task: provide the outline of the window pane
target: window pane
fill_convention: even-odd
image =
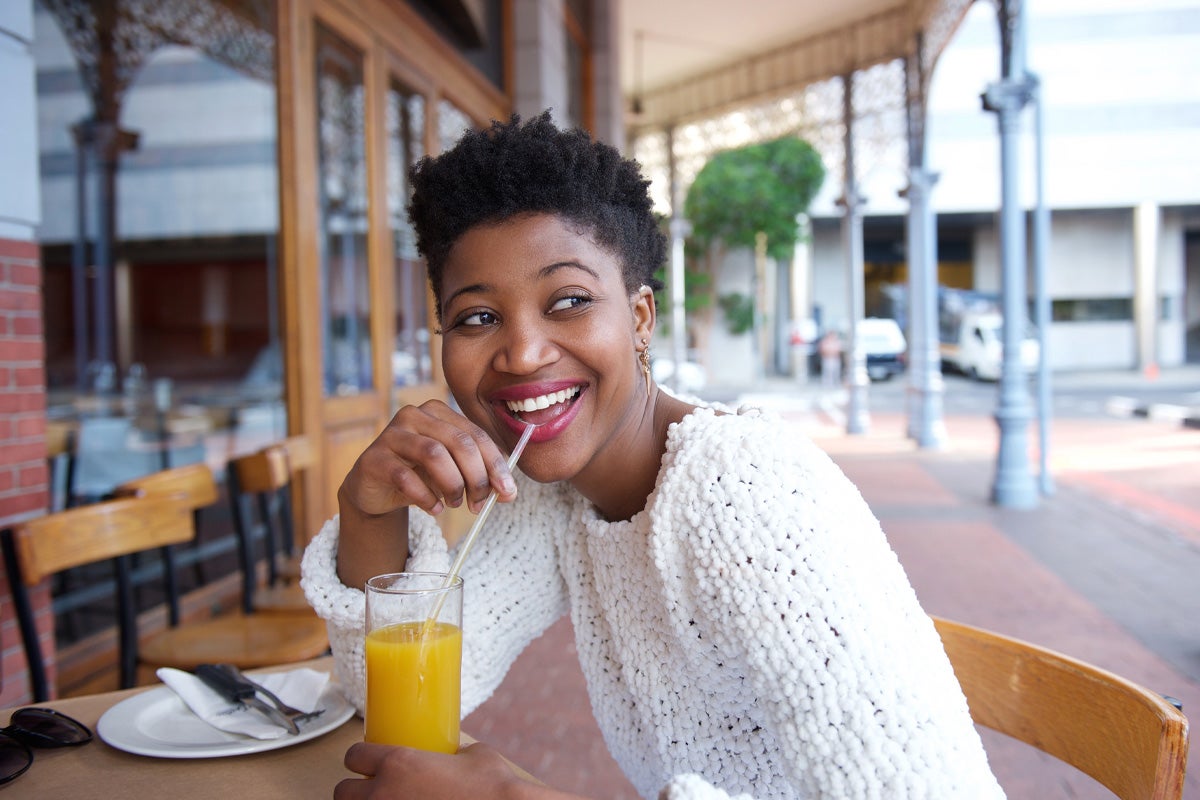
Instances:
[[[319,246],[324,390],[327,395],[355,394],[371,388],[373,371],[369,318],[369,298],[367,237],[368,209],[365,151],[365,94],[363,56],[354,47],[318,23],[316,35],[319,210]]]
[[[431,379],[431,363],[426,292],[427,280],[425,268],[417,253],[415,235],[407,215],[406,208],[411,192],[408,177],[408,168],[424,155],[423,136],[425,113],[425,97],[408,91],[393,80],[389,88],[387,107],[388,158],[387,173],[389,223],[392,233],[395,276],[396,339],[392,356],[393,382],[397,387],[428,383]]]
[[[465,131],[473,127],[472,120],[468,116],[449,101],[443,100],[438,105],[438,138],[440,150],[444,151],[453,147]]]

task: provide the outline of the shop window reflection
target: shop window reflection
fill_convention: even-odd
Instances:
[[[363,54],[323,25],[316,26],[318,176],[320,197],[319,249],[324,389],[327,395],[350,395],[371,389],[373,382],[367,239],[368,207],[365,147],[365,95]]]
[[[416,249],[415,233],[407,216],[407,205],[411,192],[408,171],[424,154],[425,98],[393,80],[389,86],[386,117],[388,150],[387,177],[387,198],[389,222],[393,244],[396,338],[392,355],[393,385],[398,388],[426,384],[432,381],[426,271]]]

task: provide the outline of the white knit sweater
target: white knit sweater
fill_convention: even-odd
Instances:
[[[539,485],[520,475],[517,501],[497,506],[465,565],[463,715],[488,699],[522,649],[569,609],[594,714],[612,754],[643,796],[683,800],[750,798],[1003,798],[933,625],[921,608],[893,551],[861,496],[824,453],[786,422],[757,410],[722,416],[701,408],[671,428],[656,487],[645,509],[628,521],[608,523],[567,484]],[[338,677],[360,710],[364,696],[363,593],[337,581],[335,561],[338,523],[329,521],[304,553],[303,582],[309,601],[328,622]],[[432,517],[413,512],[409,569],[448,569],[449,554]]]

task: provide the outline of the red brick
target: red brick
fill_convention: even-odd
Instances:
[[[41,269],[36,263],[30,264],[15,263],[9,265],[8,278],[9,282],[15,286],[35,288],[40,288],[41,284]]]
[[[12,370],[12,385],[18,388],[45,388],[45,372],[44,368],[40,366],[34,367],[19,367]]]
[[[0,311],[35,311],[41,308],[41,294],[36,291],[18,291],[13,289],[11,285],[0,292]]]
[[[0,494],[8,492],[12,490],[16,483],[16,471],[8,466],[0,468]]]
[[[9,339],[0,341],[0,363],[25,362],[39,362],[43,361],[44,347],[42,341],[37,339],[26,339],[20,340]],[[4,293],[0,293],[1,298]]]
[[[40,249],[37,243],[24,240],[17,240],[0,238],[0,260],[14,260],[18,259],[29,260],[40,260]]]
[[[0,414],[15,414],[25,412],[44,410],[45,404],[45,395],[41,393],[15,392],[0,389]]]
[[[10,438],[44,437],[46,430],[46,417],[41,414],[30,414],[12,418],[0,419],[0,441]]]
[[[14,314],[8,320],[8,333],[13,336],[38,337],[43,335],[44,329],[41,314]]]
[[[0,464],[6,464],[17,465],[29,462],[34,462],[44,459],[46,455],[45,441],[37,440],[23,440],[16,442],[10,442],[5,444],[3,453],[0,457]]]
[[[17,481],[19,487],[23,489],[32,489],[36,488],[45,489],[47,485],[48,472],[46,463],[44,461],[36,464],[20,468]]]
[[[26,515],[34,513],[44,513],[47,507],[47,493],[42,491],[11,497],[0,498],[0,523],[20,515]]]

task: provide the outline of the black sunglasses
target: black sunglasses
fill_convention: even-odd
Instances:
[[[34,761],[31,747],[44,748],[56,748],[82,745],[93,740],[92,732],[87,726],[70,717],[48,708],[27,707],[17,710],[11,716],[8,727],[0,728],[0,785],[10,782],[25,772]]]

